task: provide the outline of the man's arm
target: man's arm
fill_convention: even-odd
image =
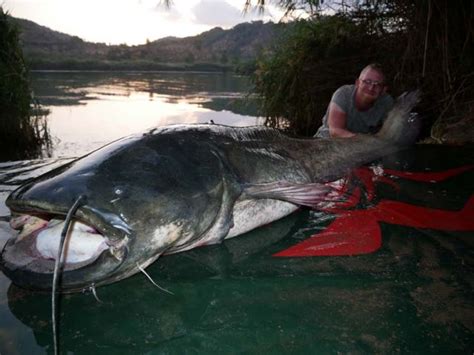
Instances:
[[[346,119],[347,115],[336,103],[332,102],[329,105],[328,114],[328,118],[327,122],[329,131],[331,137],[351,137],[356,135],[352,132],[351,132],[346,129]]]

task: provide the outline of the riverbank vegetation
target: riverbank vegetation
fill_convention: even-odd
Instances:
[[[474,18],[473,3],[469,0],[462,0],[452,4],[445,0],[384,0],[336,3],[325,0],[326,5],[334,4],[335,15],[322,15],[322,1],[306,0],[302,1],[281,1],[281,5],[290,14],[300,7],[306,12],[306,18],[295,23],[285,40],[277,44],[273,55],[259,58],[254,76],[255,90],[261,101],[261,109],[268,125],[279,127],[284,126],[293,133],[308,136],[314,134],[320,124],[332,93],[341,85],[354,82],[362,68],[370,62],[380,62],[387,72],[391,95],[395,96],[407,90],[418,88],[422,89],[423,97],[418,109],[424,120],[424,137],[430,137],[439,142],[451,140],[450,135],[454,130],[458,132],[455,141],[473,141],[474,111]],[[257,5],[265,5],[265,1],[256,1]],[[247,1],[248,6],[254,2]]]
[[[18,42],[18,30],[10,21],[0,6],[0,134],[0,161],[33,158],[40,156],[42,152],[47,152],[49,147],[49,137],[44,114],[39,106],[34,104],[29,84],[28,71],[24,61],[22,52]]]
[[[45,58],[34,58],[29,60],[28,65],[32,70],[73,70],[96,71],[192,71],[215,72],[227,72],[233,70],[233,66],[229,64],[209,63],[162,63],[149,60],[116,60],[112,61],[106,60],[98,60],[92,59],[88,60],[74,59],[61,59],[57,60]]]

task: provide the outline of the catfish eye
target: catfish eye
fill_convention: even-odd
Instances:
[[[126,186],[121,185],[117,185],[113,187],[113,194],[117,197],[123,198],[124,197],[128,196],[128,190]]]
[[[116,186],[112,188],[112,193],[111,202],[114,203],[119,201],[127,197],[128,196],[126,187],[122,186]]]

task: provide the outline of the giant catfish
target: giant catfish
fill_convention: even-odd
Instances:
[[[419,121],[409,113],[418,100],[416,92],[400,96],[378,134],[339,139],[301,139],[291,138],[274,129],[259,127],[238,128],[218,125],[185,125],[167,126],[121,139],[28,182],[11,193],[6,202],[11,211],[11,226],[20,231],[6,243],[1,255],[0,268],[16,285],[36,289],[50,289],[59,240],[66,214],[78,197],[84,197],[77,211],[66,242],[65,261],[60,288],[61,292],[72,292],[121,280],[148,266],[162,255],[184,251],[195,247],[219,243],[286,216],[302,205],[317,206],[330,191],[326,183],[342,177],[351,169],[398,150],[415,142],[419,129]]]

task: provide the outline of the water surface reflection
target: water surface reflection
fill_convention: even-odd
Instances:
[[[213,73],[128,72],[122,73],[98,72],[35,72],[33,76],[33,87],[37,100],[49,110],[48,124],[53,140],[53,157],[69,157],[82,155],[118,138],[154,127],[171,124],[212,122],[235,126],[244,126],[261,124],[262,120],[258,117],[255,102],[246,96],[250,86],[247,78],[231,74]]]

